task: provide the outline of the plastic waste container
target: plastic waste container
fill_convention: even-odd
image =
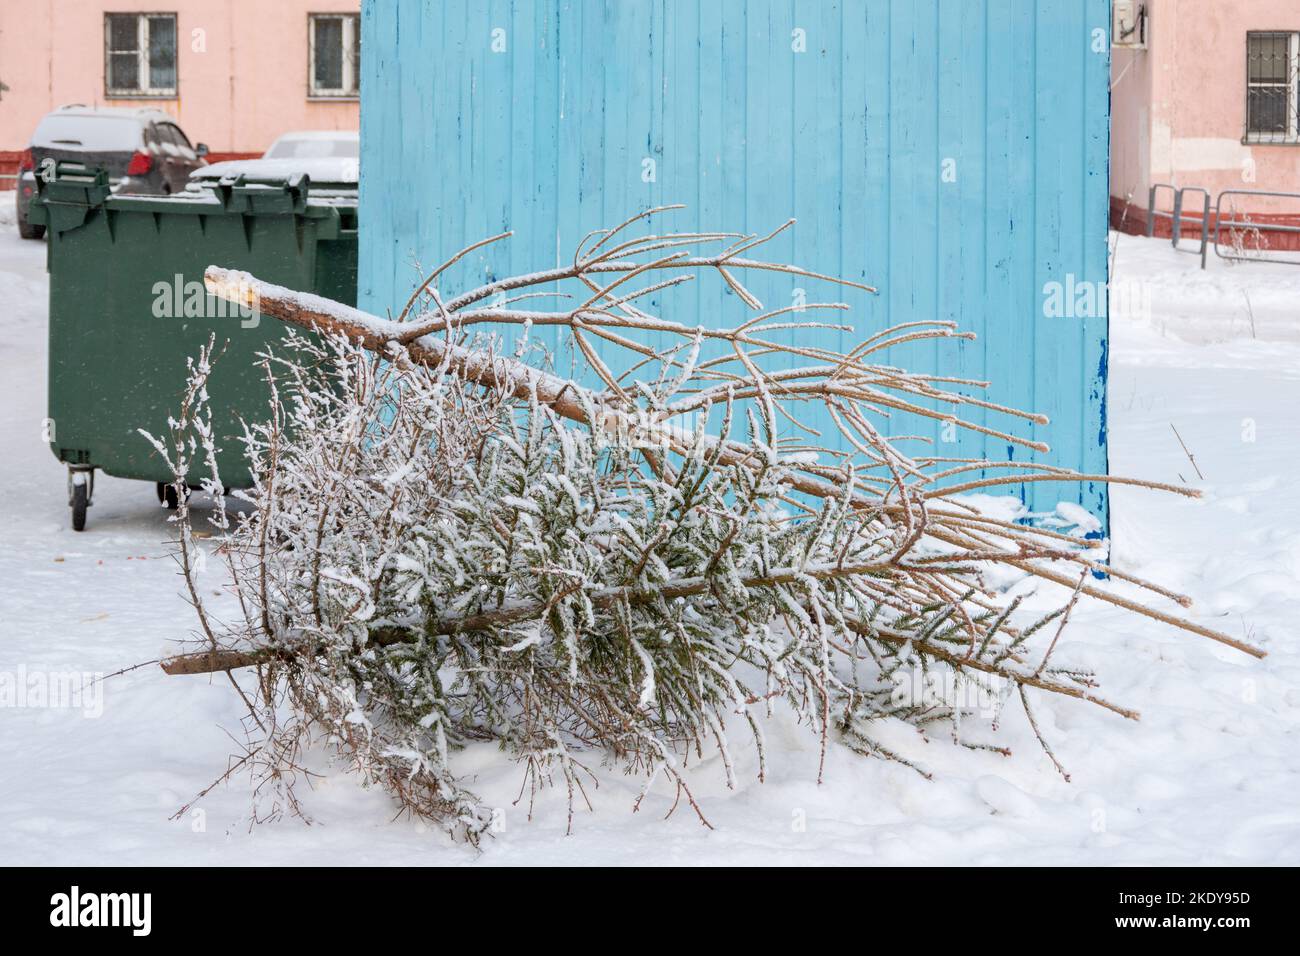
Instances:
[[[166,197],[111,195],[105,173],[61,163],[50,182],[40,182],[29,220],[47,226],[49,287],[48,439],[54,455],[68,467],[68,494],[74,529],[83,530],[96,470],[118,477],[154,482],[159,499],[174,508],[173,476],[138,429],[163,437],[184,389],[187,357],[195,356],[213,332],[223,351],[209,386],[221,478],[228,488],[252,483],[240,441],[240,419],[264,418],[270,396],[256,354],[281,339],[285,330],[279,322],[207,295],[201,280],[209,264],[250,271],[266,281],[355,303],[357,262],[356,198],[345,194],[313,199],[306,175],[261,182],[231,177],[197,190]],[[204,476],[198,464],[190,478],[196,485]]]

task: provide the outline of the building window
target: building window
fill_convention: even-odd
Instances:
[[[309,96],[315,98],[357,98],[359,91],[359,14],[310,14],[309,19]]]
[[[176,17],[175,13],[105,13],[105,85],[107,97],[175,97],[177,92],[177,36]]]
[[[1247,35],[1248,57],[1247,119],[1245,141],[1255,143],[1300,143],[1300,32],[1253,32]]]

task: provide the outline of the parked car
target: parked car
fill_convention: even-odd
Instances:
[[[264,159],[305,158],[345,158],[357,159],[359,155],[359,135],[357,131],[339,131],[296,131],[286,133],[279,137],[264,154]]]
[[[358,180],[359,154],[359,134],[355,131],[295,131],[282,134],[259,159],[232,160],[211,164],[191,173],[191,180],[201,185],[223,177],[243,175],[250,178],[285,178],[300,173],[306,174],[313,184],[338,187],[343,190],[355,187]]]
[[[193,145],[171,116],[156,109],[88,107],[80,104],[61,107],[43,116],[20,160],[16,198],[19,233],[25,238],[40,238],[45,227],[27,222],[27,210],[36,192],[36,178],[46,161],[80,162],[90,169],[101,167],[107,171],[111,185],[119,192],[155,195],[165,195],[185,189],[190,172],[205,165],[206,144]]]

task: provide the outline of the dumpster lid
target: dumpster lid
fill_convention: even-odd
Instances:
[[[105,170],[89,168],[79,163],[59,162],[51,178],[37,177],[38,195],[33,202],[30,217],[33,222],[45,222],[56,234],[79,227],[92,212],[101,208],[133,210],[158,214],[196,214],[295,215],[313,219],[337,219],[350,212],[355,214],[358,194],[352,189],[314,189],[308,176],[300,173],[285,177],[228,176],[197,186],[193,184],[184,192],[163,196],[114,193]]]

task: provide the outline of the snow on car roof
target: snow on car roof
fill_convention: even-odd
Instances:
[[[355,158],[339,157],[322,158],[297,158],[230,160],[211,164],[192,171],[190,175],[192,179],[205,181],[230,176],[244,176],[257,179],[286,178],[299,173],[306,174],[312,182],[357,183],[359,178],[359,164]]]
[[[262,157],[269,159],[294,158],[347,158],[356,159],[359,155],[359,134],[354,131],[297,131],[283,134],[271,144]]]
[[[290,131],[281,135],[277,140],[290,139],[318,139],[327,140],[336,139],[359,140],[359,131],[351,130],[302,130],[300,131]]]
[[[81,116],[97,116],[127,118],[139,121],[154,121],[161,120],[176,122],[174,117],[162,110],[152,107],[97,107],[80,104],[69,104],[61,107],[46,115]]]

